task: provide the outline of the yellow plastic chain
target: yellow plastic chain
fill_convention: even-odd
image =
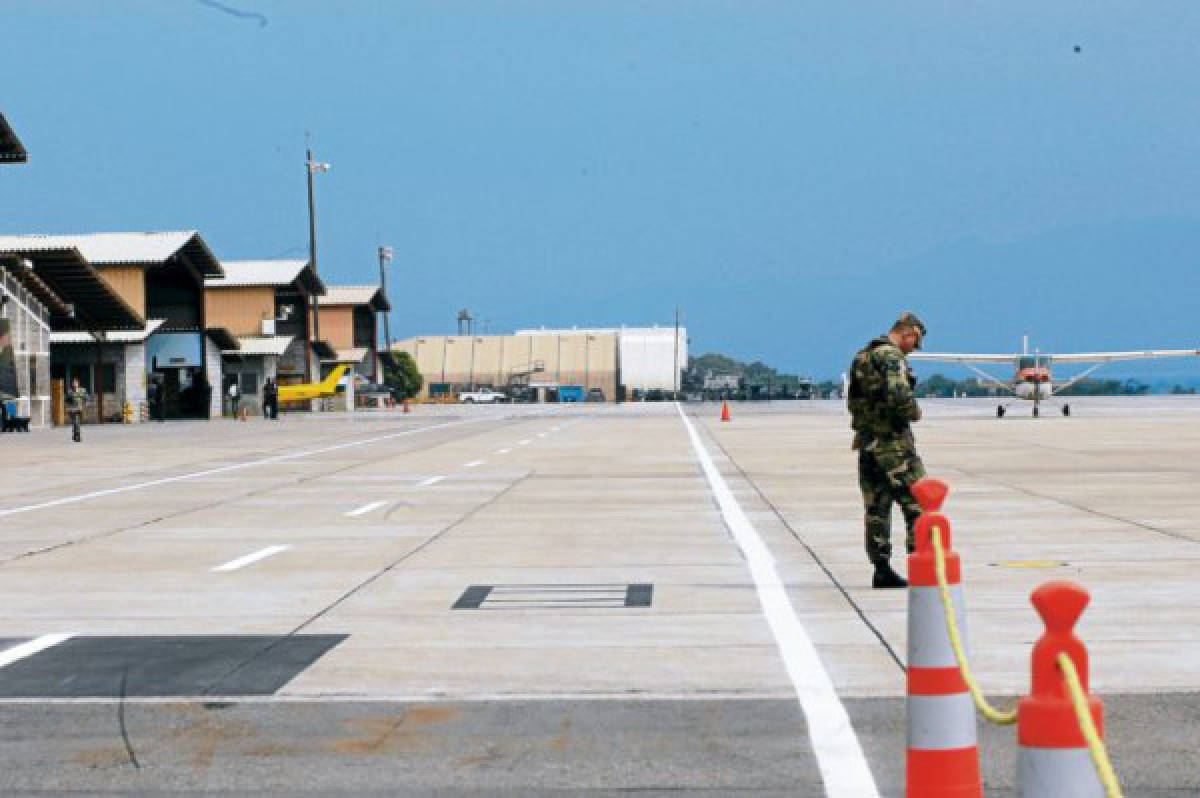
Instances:
[[[1096,729],[1074,663],[1065,652],[1059,652],[1057,662],[1065,680],[1075,713],[1100,780],[1104,787],[1108,798],[1123,798],[1115,772],[1108,757],[1105,746]]]
[[[959,669],[977,708],[986,719],[998,725],[1013,725],[1017,719],[1016,708],[1006,713],[991,706],[987,701],[971,673],[961,639],[948,586],[940,529],[935,525],[932,530],[932,541],[935,554],[935,567],[948,634]]]

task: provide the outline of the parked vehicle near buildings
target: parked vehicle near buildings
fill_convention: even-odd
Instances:
[[[491,403],[504,402],[507,398],[505,394],[491,389],[481,389],[479,390],[460,393],[458,397],[459,403]]]

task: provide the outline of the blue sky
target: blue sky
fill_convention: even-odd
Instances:
[[[451,331],[457,309],[468,306],[495,332],[530,326],[671,323],[676,304],[683,309],[695,352],[718,351],[821,377],[839,373],[853,350],[907,307],[917,310],[931,326],[929,349],[1008,350],[1028,331],[1045,350],[1197,346],[1200,341],[1200,95],[1200,5],[1191,0],[1123,2],[776,2],[772,0],[508,0],[504,2],[239,0],[5,0],[2,109],[32,154],[29,165],[0,170],[0,229],[8,233],[198,228],[221,258],[303,256],[307,239],[303,160],[305,130],[332,171],[317,178],[320,272],[330,282],[374,281],[378,243],[394,246],[392,335]],[[1200,376],[1200,362],[1110,368],[1109,373]]]

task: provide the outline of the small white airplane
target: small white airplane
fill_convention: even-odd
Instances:
[[[1022,353],[973,354],[912,352],[908,355],[909,359],[960,363],[973,371],[987,382],[1011,394],[1013,398],[1033,401],[1033,416],[1038,416],[1041,402],[1054,398],[1108,362],[1122,360],[1191,356],[1200,356],[1200,349],[1159,350],[1050,354],[1044,354],[1036,351],[1029,353],[1028,336],[1024,336]],[[1055,363],[1092,363],[1090,367],[1066,380],[1057,383],[1052,379],[1051,366]],[[1014,369],[1012,377],[1007,380],[997,378],[977,367],[975,363],[1012,363]],[[997,417],[1004,417],[1008,405],[1001,403],[997,408]],[[1060,408],[1064,416],[1070,416],[1070,405],[1064,402]]]

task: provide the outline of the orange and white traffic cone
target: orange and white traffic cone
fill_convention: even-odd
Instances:
[[[723,405],[720,420],[723,422],[731,422],[731,414],[729,406],[727,401],[723,401]]]
[[[936,557],[932,542],[932,530],[937,527],[942,542],[947,580],[957,622],[965,643],[966,622],[959,556],[951,548],[950,520],[938,512],[949,490],[943,481],[926,478],[912,485],[912,492],[924,511],[915,525],[915,551],[908,557],[907,734],[907,798],[983,798],[974,703],[956,660],[945,620],[936,571]]]
[[[1065,686],[1063,674],[1057,662],[1060,653],[1066,653],[1076,669],[1098,734],[1103,739],[1103,708],[1100,700],[1088,695],[1088,655],[1085,645],[1074,635],[1074,626],[1090,599],[1088,591],[1073,582],[1060,580],[1048,582],[1032,592],[1031,601],[1046,625],[1046,631],[1032,650],[1031,694],[1021,699],[1018,706],[1018,794],[1024,798],[1087,798],[1105,796],[1105,791],[1097,772]]]

